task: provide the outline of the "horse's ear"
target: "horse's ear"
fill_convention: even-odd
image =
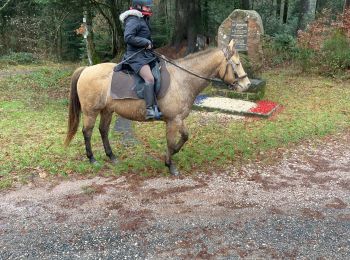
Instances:
[[[236,44],[234,40],[232,39],[229,44],[228,47],[230,51],[232,54],[235,53],[235,44]]]

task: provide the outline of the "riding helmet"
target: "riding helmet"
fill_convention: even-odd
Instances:
[[[152,16],[152,11],[146,11],[142,10],[142,6],[146,6],[149,7],[153,6],[153,0],[132,0],[132,5],[131,9],[135,9],[139,11],[146,17]],[[140,7],[141,5],[141,9]]]
[[[132,0],[132,6],[135,7],[138,5],[142,6],[146,6],[150,7],[153,6],[153,0]]]

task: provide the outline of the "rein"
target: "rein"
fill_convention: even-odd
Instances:
[[[205,80],[213,82],[221,82],[221,80],[216,78],[210,78],[199,75],[182,67],[178,65],[173,61],[161,54],[153,50],[147,50],[153,53],[154,55],[163,60],[186,72],[191,75],[199,78]]]
[[[128,61],[135,56],[140,53],[144,51],[146,49],[140,49],[140,50],[133,54],[129,56],[129,57],[117,64],[115,65],[117,66],[121,65]]]
[[[186,72],[191,75],[199,78],[205,80],[215,83],[222,83],[223,81],[219,79],[215,78],[210,78],[199,75],[182,67],[178,65],[173,61],[157,52],[153,50],[147,50],[153,53],[154,55],[163,60]],[[232,83],[226,85],[230,85],[232,89],[236,89],[235,85],[239,85],[238,81],[248,76],[246,74],[240,77],[239,78],[235,69],[235,65],[231,60],[232,54],[231,57],[227,54],[227,50],[222,50],[227,61],[228,62],[226,66],[225,73],[223,77],[224,79],[227,73],[227,66],[231,64],[235,77],[235,81]]]
[[[141,49],[140,50],[130,56],[116,65],[117,66],[118,66],[125,63],[138,54],[144,51],[148,51],[152,53],[159,58],[167,62],[184,71],[192,75],[205,80],[213,82],[221,82],[221,80],[214,78],[209,78],[201,76],[182,67],[178,65],[173,61],[172,61],[159,53],[153,50]],[[226,75],[226,72],[225,73]]]
[[[159,58],[165,61],[186,72],[191,75],[204,80],[215,83],[220,83],[224,82],[225,84],[229,85],[231,89],[235,90],[237,89],[237,85],[241,87],[243,87],[239,84],[239,80],[241,80],[247,77],[247,74],[243,75],[244,76],[239,77],[235,69],[236,64],[230,59],[234,55],[226,49],[222,50],[226,59],[227,62],[224,75],[223,74],[223,78],[225,78],[227,71],[228,66],[231,65],[235,78],[234,82],[230,84],[225,83],[224,81],[216,78],[210,78],[202,76],[191,71],[178,65],[173,61],[157,52],[153,50],[149,50],[141,49],[140,50],[130,56],[121,62],[116,65],[117,66],[118,66],[128,61],[135,56],[143,51],[148,51],[152,53]]]

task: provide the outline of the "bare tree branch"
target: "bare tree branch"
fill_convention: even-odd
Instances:
[[[108,16],[103,10],[101,7],[100,3],[96,1],[92,1],[93,3],[98,9],[101,14],[106,20],[113,31],[113,26],[114,28],[112,20]]]
[[[91,2],[96,5],[101,5],[107,7],[109,9],[111,9],[111,6],[105,3],[100,2],[95,0],[92,0]]]
[[[4,8],[5,10],[6,6],[13,0],[7,0],[5,4],[1,7],[0,8],[0,13]]]

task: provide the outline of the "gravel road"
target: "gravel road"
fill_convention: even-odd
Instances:
[[[174,178],[166,177],[147,179],[134,175],[111,178],[100,178],[57,182],[38,179],[30,185],[2,192],[0,204],[0,259],[186,259],[331,259],[350,259],[350,133],[326,138],[316,143],[308,143],[283,151],[266,154],[261,157],[275,157],[270,165],[253,162],[238,169],[233,167],[218,171],[213,168],[210,174],[198,173],[193,177]]]

